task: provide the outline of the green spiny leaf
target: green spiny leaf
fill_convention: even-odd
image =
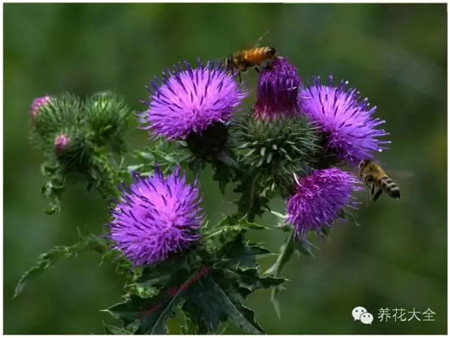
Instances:
[[[28,270],[23,274],[16,285],[15,292],[13,297],[17,297],[22,292],[29,281],[41,274],[58,261],[62,259],[76,256],[80,253],[87,250],[94,250],[100,252],[104,252],[107,247],[106,241],[98,236],[91,234],[82,237],[80,241],[71,246],[56,246],[45,253],[40,255],[36,263]]]
[[[132,325],[131,324],[129,328],[124,328],[112,325],[109,325],[105,323],[103,323],[105,332],[106,334],[115,335],[131,335],[135,334],[137,327]]]

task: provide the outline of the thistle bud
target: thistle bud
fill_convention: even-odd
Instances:
[[[45,96],[34,99],[30,107],[30,116],[33,121],[34,121],[38,114],[40,109],[44,106],[48,104],[50,102],[51,98],[51,97],[47,95]]]
[[[298,114],[300,110],[299,104],[297,99],[301,85],[301,81],[297,72],[297,68],[288,62],[287,58],[278,58],[261,71],[258,82],[257,95],[257,101],[255,106],[254,117],[258,119],[273,120],[277,119],[283,116],[288,117],[294,116]]]
[[[69,137],[63,133],[61,133],[57,135],[54,140],[54,148],[57,153],[63,152],[67,150],[69,147],[71,142]]]

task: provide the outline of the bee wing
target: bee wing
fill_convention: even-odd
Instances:
[[[260,47],[261,43],[263,39],[269,32],[269,30],[267,30],[264,34],[259,37],[247,47],[253,48]]]
[[[408,170],[393,170],[395,171],[391,171],[392,175],[401,179],[411,179],[416,174],[412,171]]]
[[[391,170],[389,167],[389,165],[385,165],[384,163],[382,164],[378,164],[381,165],[383,169],[388,175],[393,177],[394,178],[406,179],[410,179],[415,176],[415,172],[411,170],[403,169],[395,169]]]

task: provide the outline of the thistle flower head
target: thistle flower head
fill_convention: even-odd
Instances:
[[[324,226],[329,226],[332,221],[337,218],[340,211],[346,206],[354,207],[356,203],[350,202],[352,191],[361,190],[358,179],[353,175],[336,168],[316,170],[311,174],[297,181],[296,192],[287,202],[288,222],[294,226],[297,236],[305,236],[308,231],[313,230],[319,233]]]
[[[70,145],[70,138],[66,135],[63,133],[61,133],[57,135],[54,140],[54,147],[56,151],[63,151],[67,149]]]
[[[295,116],[299,111],[299,107],[297,99],[301,85],[301,80],[297,72],[297,68],[290,63],[286,58],[277,58],[268,66],[261,71],[259,78],[257,92],[257,101],[255,107],[255,117],[270,120],[276,119],[282,116]]]
[[[46,96],[35,98],[37,99],[34,99],[30,107],[30,115],[32,120],[34,120],[37,116],[41,107],[42,107],[50,102],[51,98],[50,96],[46,95]]]
[[[250,110],[239,115],[232,127],[232,134],[236,143],[239,144],[239,150],[242,155],[242,162],[252,169],[253,173],[258,173],[260,182],[272,191],[279,187],[283,197],[288,194],[293,184],[293,172],[303,175],[311,171],[315,161],[315,156],[320,148],[318,144],[317,129],[303,116],[299,115],[272,120],[260,119],[255,119]]]
[[[299,99],[302,110],[312,121],[318,125],[327,138],[327,148],[335,151],[342,161],[344,160],[351,164],[357,164],[361,160],[367,158],[372,159],[374,153],[380,152],[385,149],[384,145],[391,142],[379,140],[378,138],[389,134],[382,129],[377,129],[377,127],[386,122],[371,116],[376,112],[376,107],[370,107],[367,98],[361,100],[358,92],[354,89],[346,89],[346,82],[341,82],[338,87],[333,87],[333,81],[332,76],[329,76],[328,85],[322,85],[318,77],[314,79],[313,84],[300,92]]]
[[[186,61],[183,66],[176,67],[173,71],[167,71],[162,80],[156,79],[150,83],[152,88],[148,88],[151,93],[148,109],[140,115],[140,122],[144,125],[144,129],[151,129],[155,135],[164,137],[168,139],[186,139],[190,133],[200,134],[211,125],[217,122],[225,122],[229,120],[233,111],[247,94],[242,89],[234,80],[232,76],[226,73],[222,68],[211,63],[204,65],[199,63],[197,68],[192,68]]]
[[[199,231],[202,221],[199,193],[195,183],[191,185],[186,183],[185,175],[180,174],[179,167],[172,174],[165,178],[159,169],[155,167],[155,172],[153,176],[145,178],[136,177],[133,184],[123,190],[120,200],[112,211],[113,220],[110,226],[110,237],[115,243],[115,249],[120,251],[136,266],[153,264],[167,259],[169,254],[183,251],[200,238]]]

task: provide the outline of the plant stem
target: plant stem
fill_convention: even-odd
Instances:
[[[275,277],[280,277],[282,269],[289,260],[294,250],[295,230],[293,229],[283,244],[280,249],[280,253],[274,265],[270,269],[266,271],[266,274],[269,274]],[[281,286],[276,286],[272,288],[271,296],[271,300],[278,317],[281,318],[281,313],[279,303],[279,295],[281,291]]]
[[[251,184],[249,198],[249,205],[247,213],[247,218],[249,222],[253,222],[255,217],[256,211],[255,213],[254,207],[256,190],[257,180],[259,179],[260,175],[261,174],[255,174],[251,180]]]
[[[266,274],[268,274],[272,275],[276,277],[279,277],[284,266],[289,260],[294,250],[294,244],[295,230],[291,230],[290,234],[288,236],[283,244],[280,249],[280,253],[275,263],[270,269],[266,271]]]

